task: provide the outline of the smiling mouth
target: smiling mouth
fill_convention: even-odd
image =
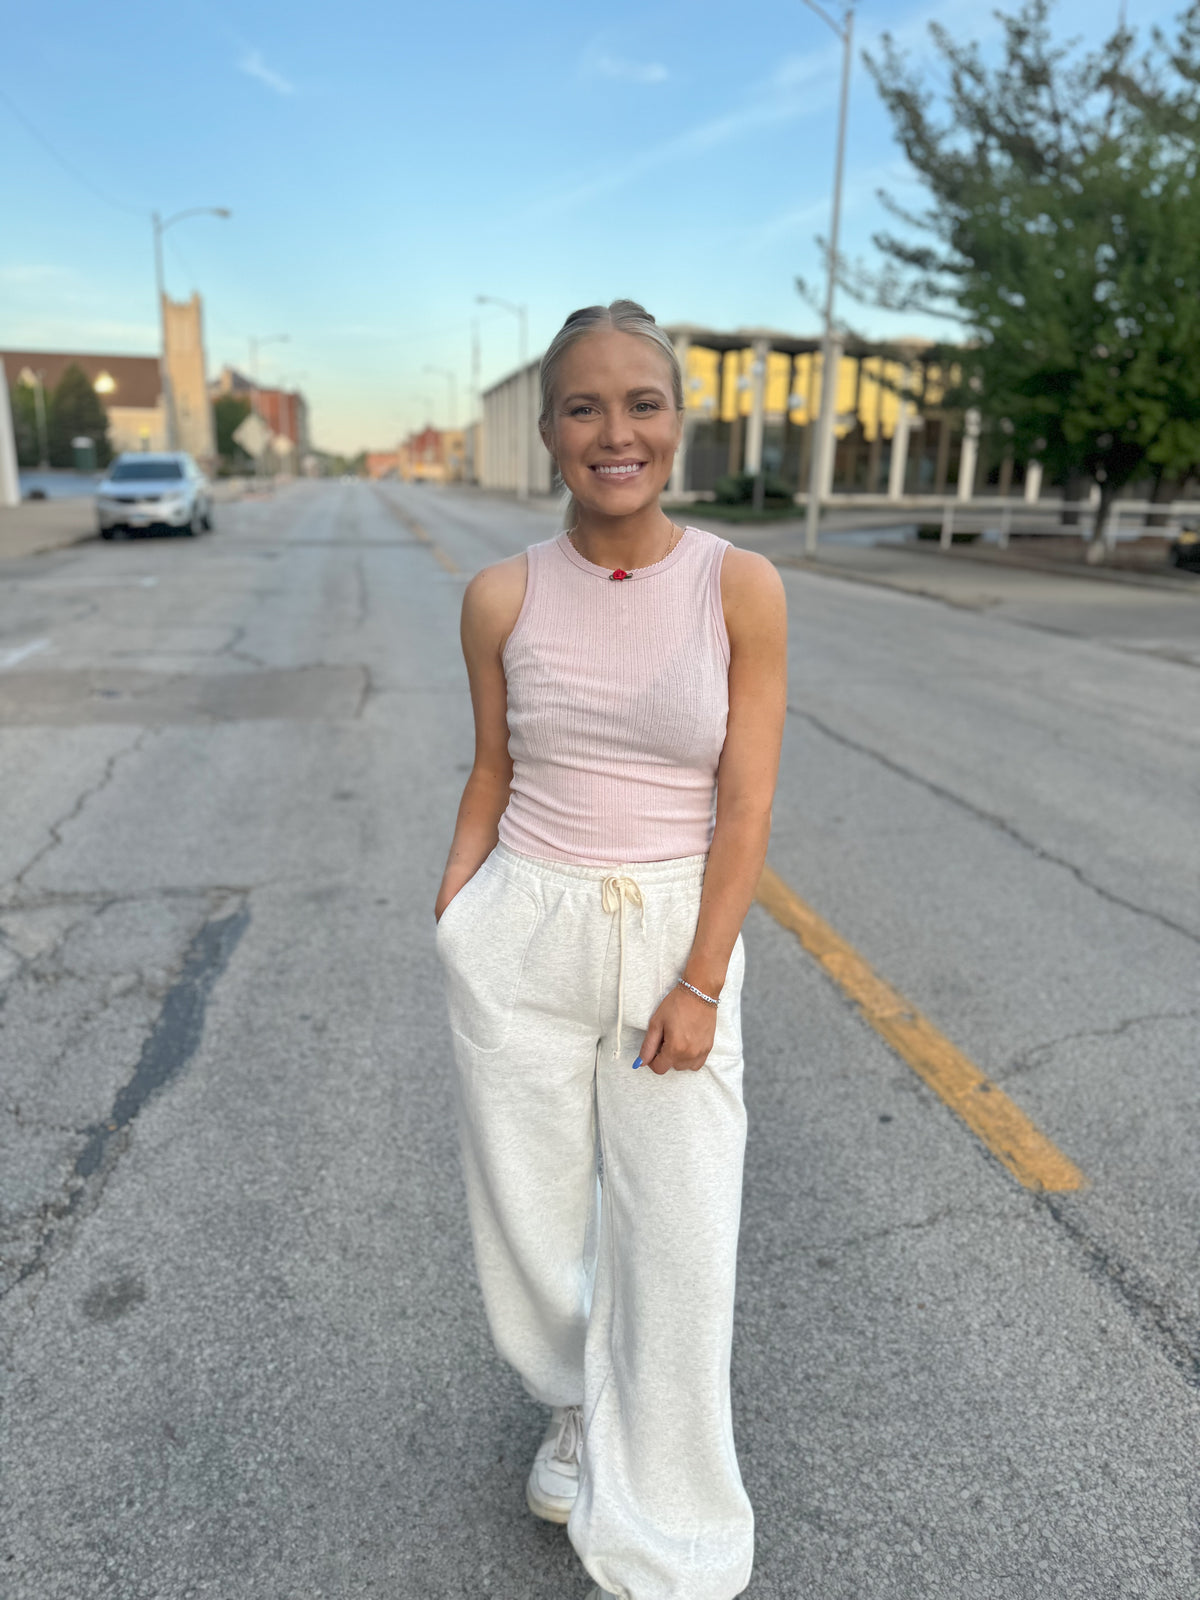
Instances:
[[[640,461],[612,465],[594,464],[590,466],[590,470],[598,476],[608,480],[620,480],[632,477],[642,470],[646,463]]]

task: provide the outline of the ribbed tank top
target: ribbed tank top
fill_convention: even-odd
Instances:
[[[507,682],[509,750],[513,763],[511,794],[498,828],[501,842],[526,855],[592,866],[678,858],[708,851],[715,821],[716,772],[727,729],[729,645],[720,595],[721,563],[730,541],[689,525],[667,557],[620,580],[580,555],[565,533],[527,548],[528,574],[524,601],[501,656]]]

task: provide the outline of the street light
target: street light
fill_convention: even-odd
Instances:
[[[427,365],[422,369],[427,373],[442,376],[447,380],[449,393],[450,421],[450,428],[454,429],[457,425],[457,387],[455,375],[452,370],[431,365]]]
[[[811,457],[805,541],[806,553],[813,555],[817,548],[821,501],[829,492],[832,484],[834,414],[841,356],[841,341],[835,339],[833,326],[848,100],[852,59],[854,3],[846,5],[844,22],[841,26],[814,0],[803,0],[804,4],[827,24],[843,43],[843,60],[830,235],[828,251],[826,300],[824,312],[823,350],[820,409]]]
[[[167,229],[185,218],[201,215],[209,215],[227,220],[233,213],[226,207],[197,207],[181,211],[164,220],[156,210],[151,215],[155,254],[156,280],[159,305],[161,340],[160,367],[160,384],[164,401],[168,449],[178,449],[177,425],[173,392],[170,385],[166,354],[167,333],[166,324],[165,289],[162,246],[162,235]]]
[[[516,492],[519,500],[527,500],[529,493],[529,460],[532,432],[528,385],[525,369],[527,362],[527,307],[492,296],[476,295],[476,303],[496,305],[511,312],[518,318],[519,328],[518,358],[519,362],[517,452]]]

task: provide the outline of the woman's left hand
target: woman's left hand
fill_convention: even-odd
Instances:
[[[640,1061],[660,1076],[671,1070],[698,1071],[705,1063],[714,1043],[716,1023],[716,1009],[677,984],[659,1005],[651,1018],[641,1046]]]

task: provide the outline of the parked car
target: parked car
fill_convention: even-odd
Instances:
[[[191,456],[183,452],[154,453],[129,451],[117,457],[96,489],[97,526],[102,538],[111,540],[118,528],[129,531],[156,528],[195,535],[213,526],[211,486]]]
[[[1172,544],[1171,551],[1172,561],[1176,567],[1192,570],[1200,570],[1200,523],[1186,523],[1181,526]]]

